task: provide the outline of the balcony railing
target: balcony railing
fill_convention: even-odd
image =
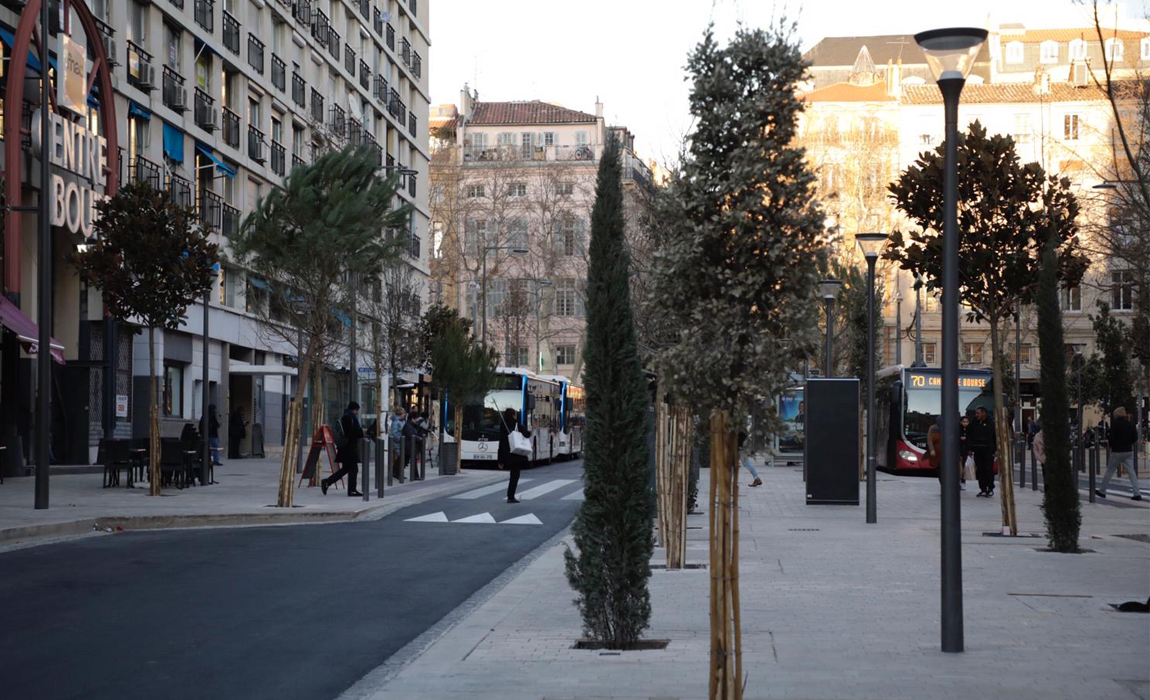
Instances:
[[[422,57],[417,53],[413,51],[411,69],[416,78],[422,78]]]
[[[416,234],[412,233],[411,238],[410,256],[414,259],[418,260],[421,256],[421,242],[420,237]]]
[[[223,109],[223,137],[226,144],[234,148],[239,148],[240,144],[240,115],[225,106]]]
[[[386,166],[390,173],[390,171],[394,170],[395,166],[395,160],[393,155],[387,153],[386,160]]]
[[[302,108],[306,106],[306,84],[303,78],[297,73],[293,72],[292,83],[292,99],[295,104]]]
[[[185,5],[184,0],[169,0],[173,6],[180,10],[184,9]]]
[[[344,46],[344,65],[346,70],[353,76],[355,75],[356,63],[356,53],[349,44]]]
[[[163,71],[163,102],[166,106],[175,111],[182,112],[187,110],[187,92],[184,86],[185,79],[168,66],[164,66]]]
[[[271,75],[273,85],[282,92],[286,87],[286,65],[283,60],[273,54],[271,60]]]
[[[416,180],[416,174],[409,174],[407,177],[407,184],[409,193],[412,197],[416,196],[417,189]]]
[[[152,55],[132,41],[127,41],[127,75],[129,83],[138,88],[149,91],[155,88],[154,69],[152,62]]]
[[[292,171],[297,167],[304,165],[306,162],[302,157],[296,154],[292,155],[291,163]]]
[[[386,26],[386,31],[385,36],[386,44],[388,48],[394,51],[395,45],[395,32],[393,26],[388,22]]]
[[[401,41],[400,55],[401,59],[406,65],[410,65],[411,61],[411,55],[412,51],[410,42],[407,38],[403,38]]]
[[[374,86],[374,95],[382,103],[386,104],[389,96],[389,86],[387,80],[381,75],[376,75]]]
[[[329,126],[333,133],[341,137],[346,136],[346,113],[344,109],[337,105],[331,105]]]
[[[108,63],[112,66],[116,66],[120,65],[117,46],[115,40],[115,30],[105,22],[100,19],[93,17],[104,45]]]
[[[241,213],[239,209],[225,203],[222,203],[221,221],[222,225],[222,232],[225,237],[234,237],[238,232],[241,217]]]
[[[248,154],[251,159],[258,163],[262,163],[266,161],[264,135],[262,131],[249,124],[248,133]]]
[[[326,14],[321,10],[315,9],[312,14],[312,19],[310,24],[312,37],[317,40],[320,45],[327,46],[330,32],[330,22]]]
[[[195,122],[198,126],[208,131],[215,131],[218,127],[218,116],[217,111],[214,107],[214,99],[208,95],[205,91],[197,87],[195,90],[194,114]]]
[[[264,70],[264,54],[265,44],[256,37],[254,33],[249,32],[248,39],[248,62],[251,67],[255,69],[258,73],[263,74]]]
[[[356,5],[358,10],[361,15],[366,19],[370,17],[370,0],[355,0],[354,4]]]
[[[364,143],[366,133],[360,121],[350,116],[347,120],[347,135],[349,145],[356,146]]]
[[[381,146],[375,138],[369,132],[367,135],[367,143],[373,148],[375,157],[374,163],[377,167],[381,167],[384,161],[383,156],[383,150]]]
[[[374,29],[377,34],[382,36],[384,33],[384,24],[382,12],[376,7],[373,17],[373,23]]]
[[[199,217],[202,224],[206,229],[216,231],[220,230],[222,217],[223,208],[225,204],[223,200],[219,195],[212,191],[207,189],[202,189],[200,194],[199,203]]]
[[[369,90],[371,89],[371,71],[366,61],[361,59],[359,63],[359,81],[362,88]]]
[[[324,111],[324,97],[314,88],[312,88],[311,93],[311,110],[310,110],[312,118],[318,122],[322,122],[325,116]]]
[[[271,167],[274,172],[281,176],[285,174],[285,158],[286,152],[284,146],[276,141],[271,141]]]
[[[408,116],[408,130],[411,135],[415,137],[417,130],[417,118],[414,112],[410,112]]]
[[[225,47],[234,54],[239,55],[240,49],[240,25],[237,19],[230,13],[224,9],[222,22],[223,30],[223,40]]]
[[[131,171],[130,176],[132,181],[146,183],[158,191],[161,189],[161,167],[156,163],[142,156],[137,155],[133,160],[131,164]]]
[[[551,161],[596,161],[596,151],[594,146],[587,144],[579,145],[549,146],[501,146],[478,148],[466,145],[463,152],[464,161],[472,162],[485,161],[518,161],[522,160]]]
[[[328,41],[327,46],[329,53],[335,61],[340,61],[341,35],[333,28],[329,28],[328,35]]]
[[[402,124],[406,121],[407,112],[406,111],[406,106],[399,97],[399,93],[392,87],[390,94],[388,108],[389,113],[398,121]]]
[[[190,181],[181,177],[174,175],[169,175],[168,188],[172,201],[178,206],[187,209],[191,208],[193,203],[193,198],[192,185]]]
[[[295,0],[292,9],[292,15],[297,21],[306,26],[311,25],[312,13],[312,4],[310,0]]]
[[[208,32],[214,32],[214,0],[195,0],[194,13],[194,21]]]

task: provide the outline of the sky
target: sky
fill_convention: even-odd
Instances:
[[[740,22],[750,27],[769,27],[781,14],[798,21],[798,38],[804,51],[825,36],[911,33],[946,26],[987,26],[989,16],[996,22],[1019,22],[1035,27],[1083,23],[1058,21],[1059,16],[1074,18],[1076,12],[1074,0],[775,0],[583,0],[575,2],[539,0],[429,0],[431,104],[457,104],[464,82],[478,90],[480,101],[539,100],[594,114],[596,98],[603,102],[607,123],[627,126],[635,136],[639,156],[665,163],[673,160],[690,125],[684,67],[688,52],[697,44],[708,22],[714,22],[717,38],[729,37]],[[1118,8],[1120,15],[1145,16],[1147,0],[1131,0]]]

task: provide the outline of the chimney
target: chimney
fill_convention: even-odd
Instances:
[[[467,84],[465,84],[460,92],[460,99],[459,110],[460,116],[465,117],[469,116],[472,110],[472,100],[471,93]]]
[[[603,104],[597,96],[595,105],[596,111],[596,118],[603,118]]]

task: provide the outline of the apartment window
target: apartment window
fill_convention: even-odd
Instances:
[[[487,313],[489,317],[502,317],[508,295],[508,280],[499,278],[489,278],[487,284]]]
[[[1052,40],[1043,42],[1040,49],[1040,61],[1047,64],[1058,62],[1058,42]]]
[[[1079,139],[1079,133],[1080,119],[1078,114],[1066,114],[1064,117],[1064,139],[1070,141]]]
[[[1105,51],[1107,59],[1116,62],[1124,60],[1124,43],[1119,39],[1111,38],[1106,40],[1105,45]]]
[[[574,364],[575,360],[575,345],[556,345],[555,349],[556,365],[561,366],[569,366]]]
[[[577,315],[577,302],[578,292],[575,279],[561,279],[555,281],[555,315],[563,317],[573,317]]]
[[[184,371],[183,364],[165,360],[164,365],[162,396],[163,414],[167,417],[183,417],[183,385]]]
[[[147,150],[149,143],[149,122],[143,119],[133,116],[129,116],[128,121],[128,153],[132,161],[137,157],[144,156]]]
[[[513,366],[520,367],[528,367],[530,363],[528,346],[520,345],[512,348],[512,352]]]
[[[197,84],[201,89],[210,94],[211,84],[211,59],[207,52],[202,52],[196,63],[196,80]]]
[[[543,137],[543,146],[552,146],[556,145],[557,141],[555,132],[544,132]]]
[[[532,158],[534,151],[534,134],[531,132],[521,132],[521,149],[522,157],[527,158]]]
[[[559,182],[556,187],[556,194],[561,197],[570,196],[573,194],[574,187],[572,182]]]
[[[178,71],[180,67],[181,30],[165,23],[165,33],[167,38],[166,45],[167,52],[166,61],[167,65],[171,68]]]
[[[305,139],[303,127],[297,126],[293,124],[292,130],[293,134],[292,148],[293,155],[302,158],[304,153]]]
[[[464,255],[470,257],[477,257],[479,254],[479,249],[486,237],[487,225],[486,220],[478,219],[480,220],[469,220],[465,222],[464,231]]]
[[[579,131],[575,133],[575,141],[576,145],[586,145],[588,142],[588,133],[585,131]]]
[[[583,230],[582,221],[574,217],[565,217],[559,221],[558,226],[556,245],[556,252],[560,255],[568,257],[583,254],[583,243],[582,236]]]
[[[527,187],[526,183],[511,183],[509,186],[509,196],[514,197],[525,197],[527,194]]]
[[[1069,42],[1068,51],[1070,59],[1075,60],[1085,60],[1087,53],[1087,46],[1085,41],[1081,39],[1074,39]],[[1144,41],[1144,46],[1146,45]]]
[[[219,303],[225,306],[234,308],[236,304],[235,299],[235,272],[232,268],[225,266],[221,266],[219,276]]]
[[[128,4],[128,16],[127,39],[142,47],[146,45],[147,9],[142,3],[137,0],[131,0]]]
[[[1132,270],[1120,270],[1111,272],[1112,287],[1111,291],[1112,301],[1111,306],[1114,311],[1126,311],[1133,310],[1134,274]]]
[[[1082,310],[1081,297],[1081,289],[1078,285],[1073,287],[1064,287],[1061,291],[1060,297],[1061,305],[1061,310],[1065,312],[1079,312]]]
[[[1011,41],[1006,46],[1006,62],[1014,64],[1021,63],[1023,62],[1023,43],[1016,41]]]
[[[930,313],[937,312],[939,308],[940,300],[938,296],[935,293],[927,292],[924,295],[924,312]]]
[[[1019,348],[1019,353],[1020,363],[1024,365],[1031,365],[1033,362],[1033,344],[1022,344]]]
[[[983,343],[977,343],[965,342],[963,345],[963,363],[980,364],[983,362]]]
[[[507,237],[506,241],[508,246],[516,248],[526,248],[528,243],[528,237],[527,222],[521,218],[515,218],[509,222],[507,230]]]
[[[466,191],[466,196],[469,198],[481,198],[485,196],[485,189],[484,185],[468,185]]]
[[[1145,61],[1150,60],[1150,37],[1142,39],[1140,43],[1140,54],[1141,60]]]
[[[1016,144],[1025,144],[1029,143],[1031,134],[1030,121],[1030,114],[1016,114],[1014,117],[1014,129],[1013,136]]]
[[[476,133],[467,137],[471,151],[474,152],[481,152],[486,149],[487,143],[486,134],[482,133]]]
[[[936,354],[937,345],[933,342],[925,342],[922,344],[923,352],[923,361],[928,365],[933,365],[937,363]]]
[[[516,137],[514,133],[506,132],[502,132],[497,135],[497,145],[501,148],[508,148],[516,146]]]

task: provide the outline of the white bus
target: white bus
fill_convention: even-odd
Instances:
[[[552,432],[550,439],[554,441],[553,456],[565,459],[576,459],[583,450],[583,433],[585,426],[585,395],[582,387],[571,383],[567,377],[560,375],[538,375],[541,379],[557,382],[560,387],[560,404],[558,430]]]
[[[498,377],[496,385],[485,397],[483,405],[466,405],[463,410],[461,458],[464,463],[473,466],[497,463],[498,447],[503,411],[510,407],[519,414],[519,423],[532,431],[533,453],[529,459],[529,463],[549,462],[557,456],[558,436],[563,403],[560,382],[531,373],[526,369],[501,367],[496,370]]]

